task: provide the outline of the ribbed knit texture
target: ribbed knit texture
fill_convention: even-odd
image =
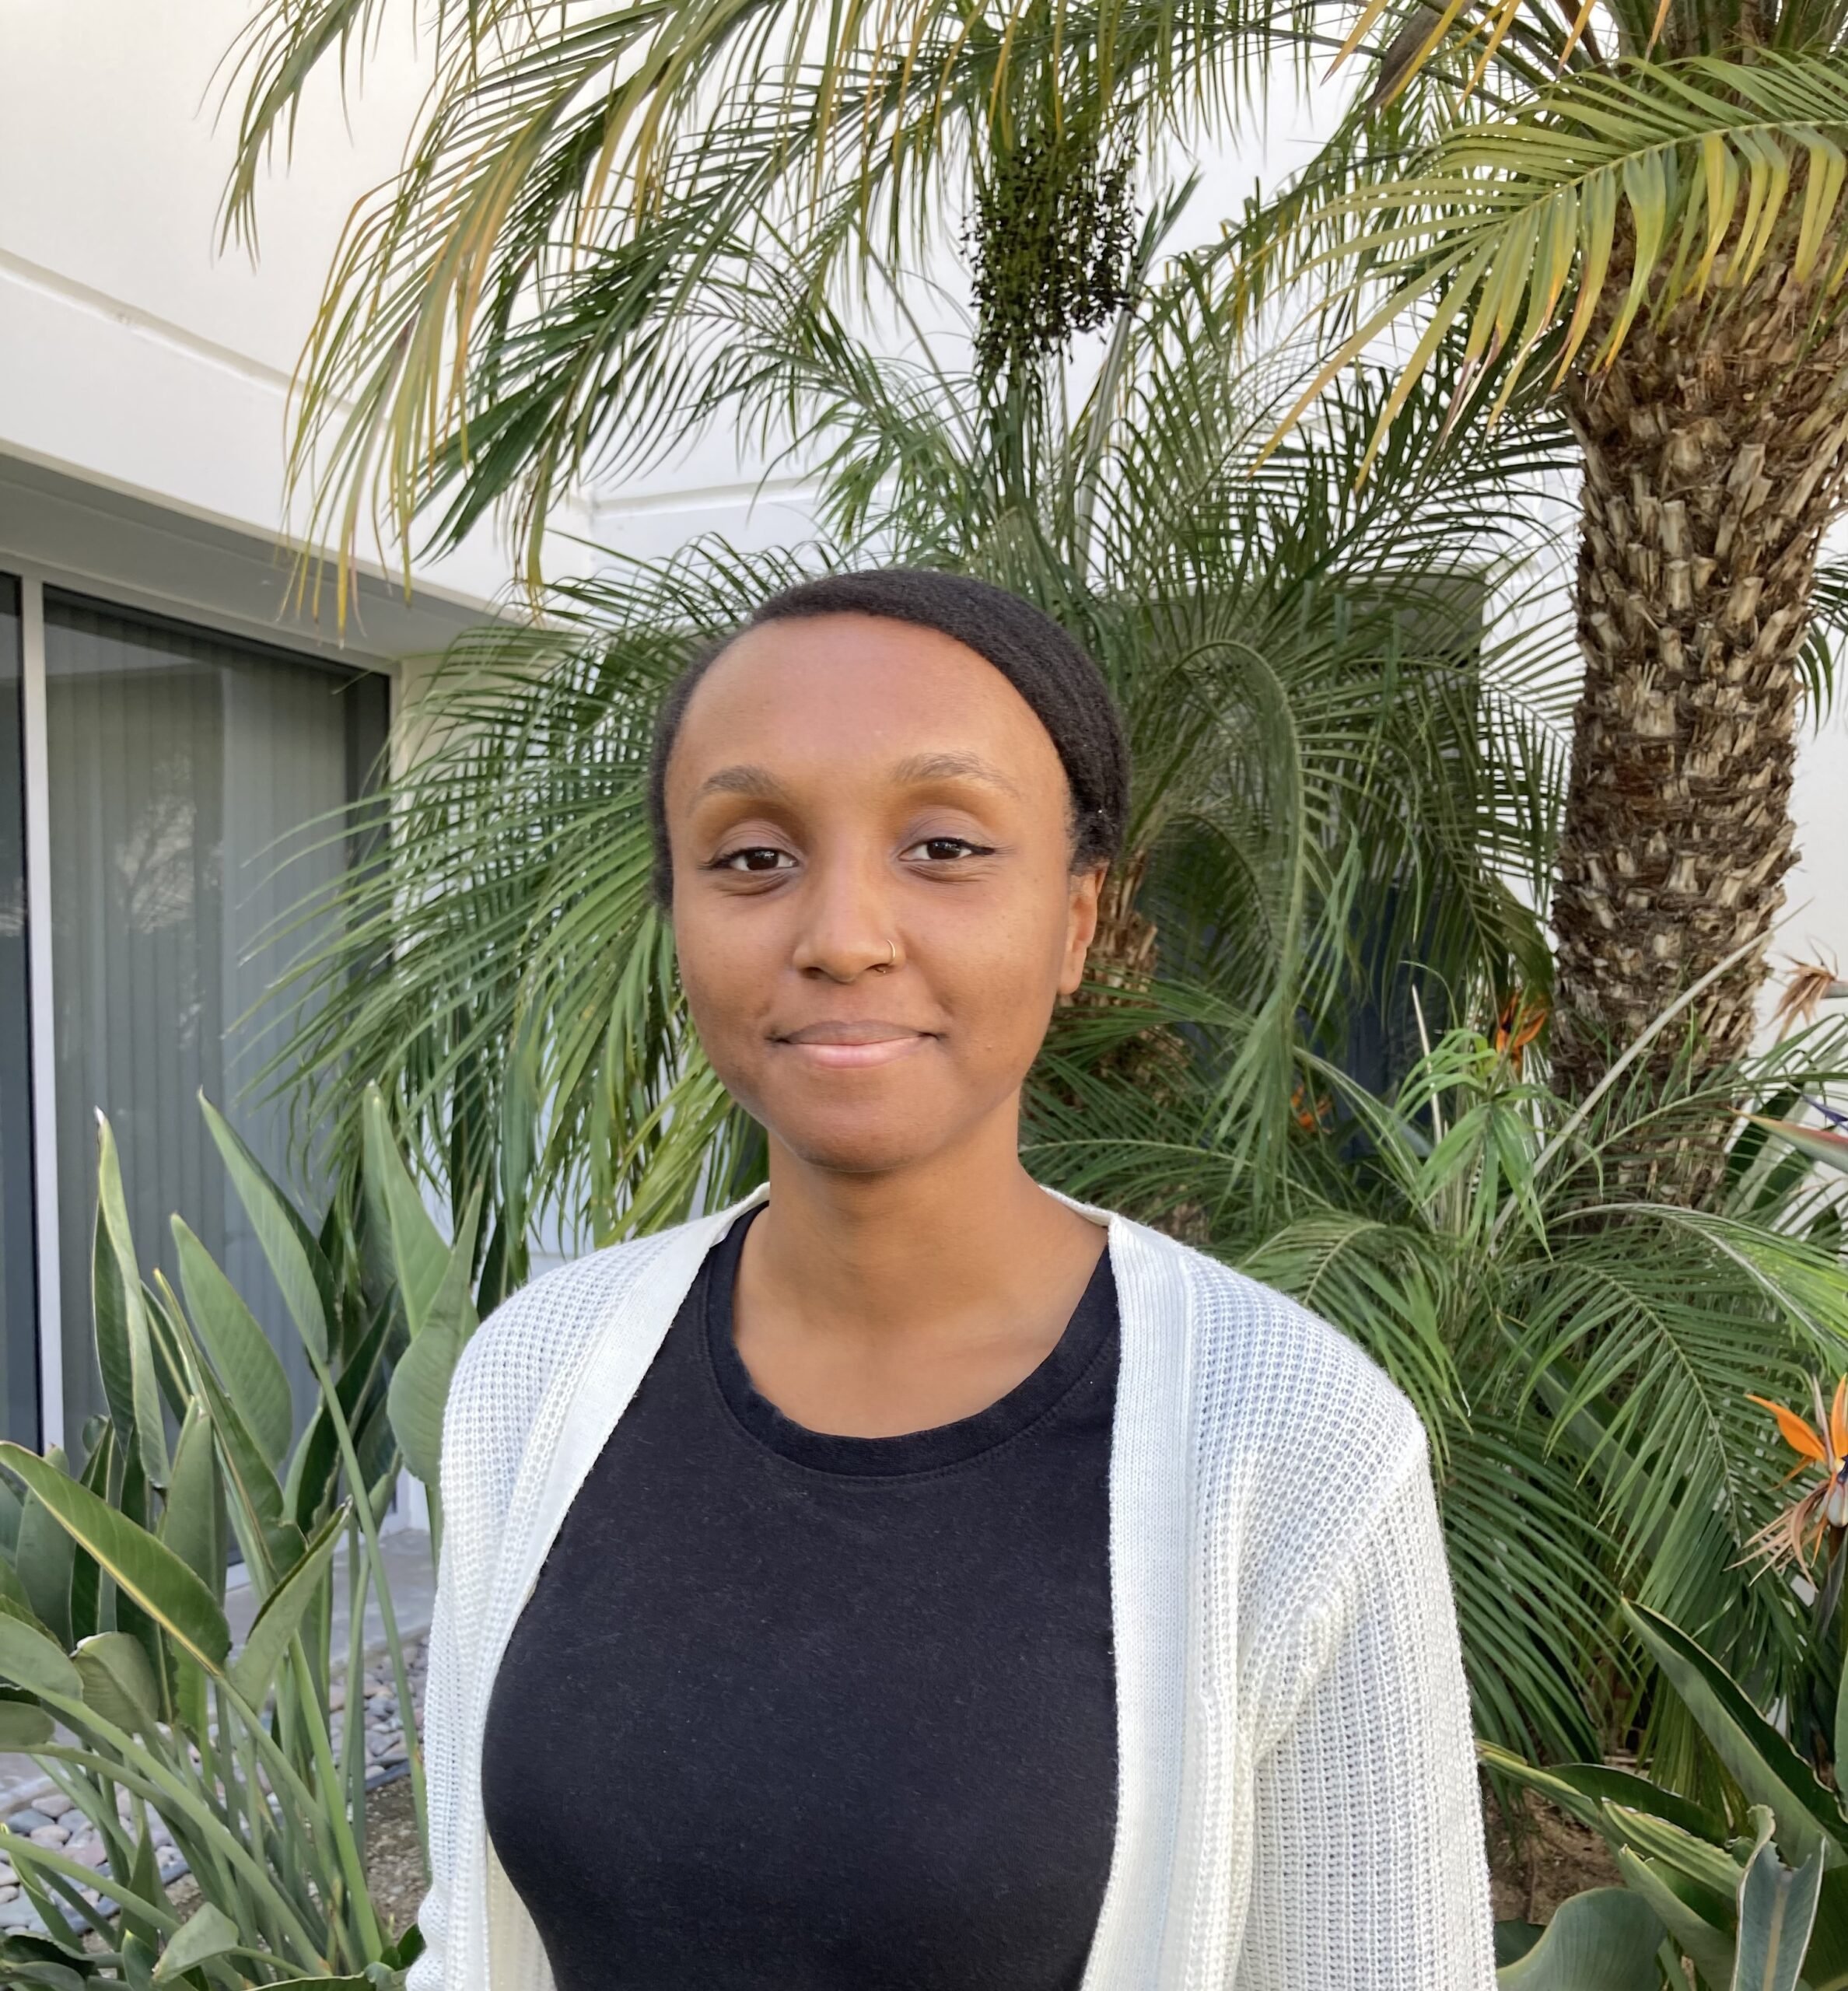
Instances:
[[[1423,1430],[1410,1404],[1377,1365],[1333,1328],[1289,1300],[1150,1230],[1108,1217],[1121,1310],[1122,1356],[1111,1468],[1112,1603],[1119,1724],[1119,1804],[1111,1869],[1083,1991],[1493,1991],[1489,1883],[1466,1692]],[[494,1856],[479,1802],[481,1729],[499,1656],[572,1496],[630,1398],[729,1212],[580,1260],[524,1288],[483,1324],[458,1366],[446,1419],[442,1478],[445,1522],[426,1688],[425,1738],[433,1881],[419,1916],[429,1948],[410,1973],[409,1991],[554,1991],[537,1930]]]

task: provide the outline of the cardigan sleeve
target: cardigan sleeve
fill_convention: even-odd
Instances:
[[[1250,1891],[1235,1991],[1493,1991],[1493,1917],[1472,1720],[1443,1539],[1422,1429],[1418,1443],[1332,1587],[1309,1612],[1293,1647],[1289,1692],[1257,1744]]]
[[[446,1974],[446,1950],[460,1826],[457,1737],[460,1663],[456,1649],[452,1536],[446,1533],[439,1559],[438,1578],[428,1642],[422,1740],[425,1762],[432,1884],[420,1901],[416,1921],[425,1947],[408,1972],[404,1991],[442,1991]]]

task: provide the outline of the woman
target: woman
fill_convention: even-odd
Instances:
[[[1096,667],[1038,611],[982,583],[895,570],[817,581],[786,592],[686,673],[663,706],[651,786],[657,874],[692,1015],[716,1072],[768,1133],[768,1188],[731,1209],[566,1265],[509,1300],[473,1338],[457,1372],[445,1425],[443,1546],[427,1712],[433,1873],[417,1991],[1486,1991],[1494,1981],[1486,1874],[1466,1695],[1423,1429],[1407,1400],[1355,1345],[1292,1302],[1160,1234],[1039,1188],[1018,1160],[1020,1094],[1057,1000],[1077,988],[1128,801],[1122,731]]]

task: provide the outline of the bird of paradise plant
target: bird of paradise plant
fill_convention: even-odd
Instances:
[[[1813,1588],[1813,1606],[1804,1664],[1790,1683],[1787,1706],[1790,1738],[1821,1768],[1834,1768],[1840,1758],[1840,1686],[1845,1641],[1841,1610],[1845,1579],[1848,1575],[1848,1375],[1840,1377],[1826,1413],[1820,1380],[1811,1377],[1814,1423],[1787,1406],[1754,1394],[1748,1398],[1770,1412],[1797,1460],[1783,1484],[1820,1467],[1821,1475],[1748,1540],[1745,1561],[1756,1555],[1769,1569],[1797,1568]]]
[[[1813,1426],[1788,1407],[1753,1394],[1748,1399],[1771,1412],[1786,1443],[1798,1454],[1798,1462],[1784,1478],[1786,1485],[1812,1464],[1823,1467],[1825,1476],[1757,1532],[1747,1545],[1776,1566],[1794,1560],[1808,1573],[1815,1552],[1827,1540],[1830,1561],[1829,1590],[1839,1599],[1843,1565],[1839,1545],[1848,1527],[1848,1374],[1838,1381],[1832,1405],[1825,1414],[1820,1383],[1811,1378],[1815,1421]]]
[[[1506,1057],[1517,1078],[1522,1075],[1525,1051],[1538,1037],[1549,1018],[1550,1005],[1543,994],[1517,987],[1508,995],[1498,1012],[1493,1040],[1497,1055]]]

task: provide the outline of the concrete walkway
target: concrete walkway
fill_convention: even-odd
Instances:
[[[401,1528],[382,1535],[380,1543],[401,1639],[407,1642],[425,1634],[430,1624],[434,1585],[428,1536],[418,1530]],[[0,1753],[0,1818],[52,1787],[49,1780],[28,1755]],[[344,1673],[348,1641],[346,1555],[344,1541],[334,1556],[334,1671],[336,1676]],[[240,1645],[255,1615],[255,1601],[248,1583],[235,1580],[226,1595],[226,1611],[234,1642]],[[367,1657],[386,1650],[384,1628],[376,1594],[369,1594],[363,1635]]]

